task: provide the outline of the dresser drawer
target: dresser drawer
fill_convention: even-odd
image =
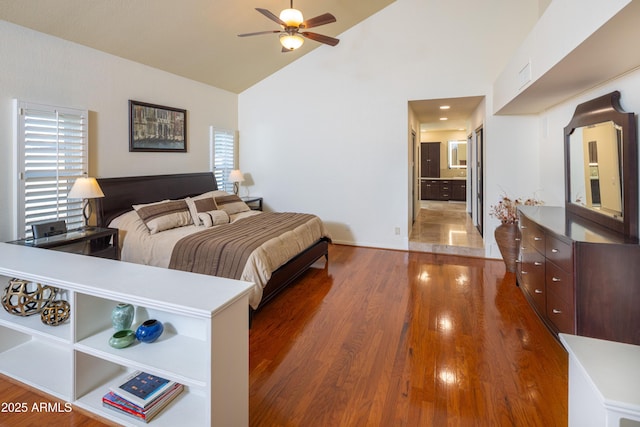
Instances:
[[[547,236],[545,252],[547,258],[552,261],[561,268],[568,272],[573,272],[573,266],[572,245],[564,242],[551,236]]]
[[[547,317],[557,328],[558,332],[571,334],[575,334],[574,303],[563,300],[559,295],[554,292],[547,292]]]
[[[542,229],[534,223],[530,221],[523,217],[520,217],[520,229],[521,233],[522,243],[525,247],[532,247],[539,251],[540,253],[545,254],[545,235]]]
[[[545,268],[546,282],[546,288],[548,292],[552,292],[561,298],[566,301],[573,301],[574,292],[573,289],[573,275],[554,264],[553,262],[547,261]]]
[[[538,311],[543,315],[546,311],[545,266],[544,257],[534,249],[523,252],[522,262],[520,263],[521,283],[521,287],[529,296],[534,302]]]

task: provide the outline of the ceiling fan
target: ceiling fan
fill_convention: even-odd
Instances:
[[[305,38],[333,46],[339,44],[339,39],[316,33],[303,30],[331,23],[336,22],[336,18],[331,13],[326,13],[304,21],[302,13],[298,10],[293,8],[293,0],[291,0],[289,9],[285,9],[280,13],[279,17],[268,10],[260,8],[256,8],[256,10],[282,27],[282,30],[274,30],[240,34],[237,36],[242,37],[258,35],[280,33],[279,39],[282,46],[282,52],[287,52],[292,51],[302,46]]]

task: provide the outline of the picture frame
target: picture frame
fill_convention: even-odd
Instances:
[[[129,100],[129,152],[187,152],[187,110]]]

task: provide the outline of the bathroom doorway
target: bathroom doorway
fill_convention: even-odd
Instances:
[[[409,164],[412,170],[411,208],[413,224],[409,237],[409,250],[441,253],[448,253],[469,256],[484,256],[484,243],[477,227],[472,208],[477,206],[477,193],[478,175],[475,138],[477,126],[475,122],[484,117],[484,96],[409,101],[410,114],[414,120],[419,122],[419,132],[411,132],[410,140],[412,157]],[[428,168],[424,165],[434,164],[426,160],[429,156],[434,157],[434,162],[440,166]],[[424,153],[428,146],[430,153]]]

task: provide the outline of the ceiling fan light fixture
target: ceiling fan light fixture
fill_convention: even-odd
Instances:
[[[282,10],[279,16],[280,20],[281,20],[289,27],[299,27],[302,22],[304,22],[302,12],[296,9],[291,8]]]
[[[279,40],[282,46],[286,49],[290,50],[294,50],[299,48],[304,44],[304,39],[301,35],[297,34],[292,34],[284,33],[286,34],[281,34]]]

